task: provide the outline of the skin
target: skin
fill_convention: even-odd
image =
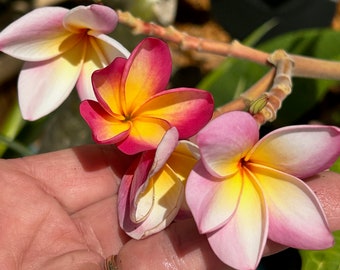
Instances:
[[[119,179],[130,161],[110,146],[91,145],[17,159],[0,160],[0,259],[2,270],[29,269],[46,269],[93,270],[104,269],[104,259],[117,253],[116,262],[120,270],[133,269],[182,269],[226,269],[225,265],[217,259],[211,250],[204,235],[199,235],[193,220],[188,220],[175,222],[165,230],[144,240],[137,241],[128,238],[119,228],[116,208]],[[325,172],[307,180],[310,186],[319,198],[323,206],[332,231],[340,229],[340,174]],[[268,242],[264,255],[272,254],[285,248],[277,244]]]

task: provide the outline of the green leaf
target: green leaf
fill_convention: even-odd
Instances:
[[[275,19],[271,19],[253,31],[248,37],[244,39],[242,43],[245,45],[250,46],[255,46],[263,36],[267,33],[274,27],[278,24],[277,20]]]
[[[335,172],[340,173],[340,156],[335,163],[331,166],[330,170]]]
[[[331,248],[324,250],[317,251],[301,250],[299,251],[301,256],[302,262],[302,270],[339,270],[340,268],[340,230],[333,233],[335,240],[335,245]]]
[[[239,59],[227,58],[220,66],[208,75],[198,84],[197,88],[208,90],[213,94],[215,101],[215,106],[218,107],[236,98],[258,78],[264,73],[264,71],[269,69],[247,61],[240,61]],[[268,21],[253,32],[250,36],[245,39],[242,43],[248,46],[254,46],[259,41],[262,36],[275,26],[277,22],[273,19]],[[248,73],[246,69],[254,70],[254,73]],[[243,73],[247,76],[242,76]]]

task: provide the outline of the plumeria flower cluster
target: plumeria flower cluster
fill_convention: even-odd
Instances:
[[[107,67],[94,72],[92,76],[94,91],[97,101],[91,100],[84,100],[80,105],[80,112],[93,131],[93,138],[97,143],[108,144],[114,144],[124,153],[128,155],[137,155],[136,160],[127,171],[120,184],[118,210],[121,227],[132,237],[139,239],[164,229],[177,215],[184,200],[184,183],[198,156],[197,147],[186,139],[194,135],[205,126],[212,117],[214,106],[212,95],[206,91],[189,88],[179,88],[165,90],[170,78],[172,67],[171,56],[167,44],[159,39],[151,38],[146,38],[134,49],[128,59],[118,57]]]
[[[326,219],[318,199],[302,180],[328,168],[340,156],[340,128],[321,126],[293,126],[276,130],[259,140],[258,124],[249,113],[239,111],[227,113],[208,123],[212,114],[213,106],[211,94],[201,90],[184,88],[165,90],[171,71],[171,60],[168,46],[158,39],[147,38],[138,45],[128,59],[117,58],[107,67],[93,73],[92,80],[97,101],[83,101],[80,106],[81,114],[91,127],[96,143],[115,143],[119,149],[129,155],[136,154],[137,158],[123,177],[120,185],[118,211],[120,224],[126,233],[138,240],[160,231],[173,221],[187,201],[200,232],[206,234],[213,250],[222,261],[237,269],[255,269],[260,261],[267,239],[292,247],[304,249],[324,249],[333,245],[333,238],[328,228]],[[186,140],[197,133],[196,145]]]
[[[0,32],[0,51],[26,61],[20,74],[18,87],[20,108],[25,119],[35,120],[49,113],[63,102],[75,85],[81,98],[80,113],[91,129],[94,141],[101,144],[114,144],[121,152],[132,157],[132,161],[121,180],[118,196],[118,217],[121,228],[132,238],[141,239],[165,229],[176,217],[193,217],[200,232],[206,234],[212,249],[223,262],[237,269],[256,269],[268,239],[283,245],[303,249],[323,249],[332,246],[333,238],[328,228],[326,217],[316,196],[303,180],[328,169],[340,155],[340,131],[338,127],[315,125],[290,126],[273,131],[260,139],[258,124],[249,113],[238,111],[226,113],[212,120],[214,104],[212,95],[206,91],[186,87],[167,89],[172,71],[172,66],[170,50],[165,42],[156,38],[146,38],[130,53],[116,41],[106,35],[116,27],[117,15],[112,9],[99,5],[80,6],[70,10],[57,7],[47,7],[32,11]]]

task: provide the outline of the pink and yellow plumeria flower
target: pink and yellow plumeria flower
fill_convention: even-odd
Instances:
[[[13,57],[26,61],[20,74],[18,82],[19,102],[23,117],[28,120],[35,120],[46,115],[55,109],[67,98],[76,84],[81,99],[94,99],[91,78],[93,71],[106,66],[117,56],[128,57],[129,53],[125,48],[116,41],[105,34],[114,30],[118,21],[118,16],[111,8],[100,5],[91,5],[89,6],[79,6],[70,10],[60,7],[44,7],[32,11],[11,24],[0,33],[0,50]]]
[[[175,126],[179,133],[179,138],[184,139],[195,135],[211,118],[214,106],[211,94],[202,90],[187,88],[181,88],[165,90],[171,74],[171,56],[167,44],[159,39],[153,38],[146,38],[135,48],[128,59],[117,58],[107,67],[94,73],[92,77],[94,89],[98,102],[91,100],[83,101],[80,106],[80,113],[92,129],[94,140],[98,143],[107,143],[116,144],[121,151],[127,154],[132,154],[156,148],[167,130]]]
[[[255,269],[261,258],[267,238],[283,245],[301,249],[323,249],[332,246],[333,238],[328,228],[324,213],[317,198],[310,188],[301,179],[312,176],[330,167],[340,155],[340,129],[336,127],[306,125],[285,127],[270,133],[259,140],[258,126],[254,119],[246,112],[229,112],[215,119],[199,132],[197,136],[197,143],[200,149],[201,157],[188,179],[186,193],[187,202],[201,233],[205,233],[212,248],[218,257],[227,264],[237,269]]]
[[[163,230],[167,225],[171,223],[178,213],[184,203],[184,188],[187,177],[197,161],[199,157],[199,152],[197,146],[190,142],[182,140],[178,142],[178,133],[176,128],[171,128],[167,132],[156,150],[151,150],[141,153],[123,177],[120,186],[118,197],[118,215],[121,228],[130,236],[136,239],[140,239]]]

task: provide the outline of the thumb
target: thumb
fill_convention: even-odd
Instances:
[[[99,254],[95,253],[85,250],[77,250],[70,252],[51,258],[38,269],[55,270],[59,269],[76,270],[102,270],[104,266],[103,265],[103,258]]]
[[[142,240],[131,240],[124,245],[115,259],[115,269],[124,270],[132,269],[137,270],[144,270],[155,269],[162,270],[173,269],[190,270],[195,269],[199,270],[212,269],[221,269],[226,270],[226,265],[218,259],[211,249],[205,235],[200,235],[193,220],[177,221],[172,224],[165,230]]]

